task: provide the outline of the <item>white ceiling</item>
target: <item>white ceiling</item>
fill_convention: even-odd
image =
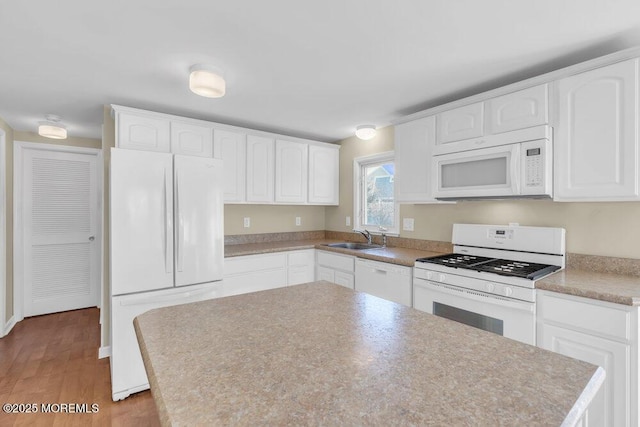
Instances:
[[[640,45],[640,0],[398,0],[331,0],[313,1],[287,0],[91,0],[17,0],[0,2],[0,116],[18,131],[34,131],[46,113],[61,115],[72,136],[100,138],[103,104],[113,103],[334,142],[352,135],[356,125],[371,123],[381,128],[394,119],[454,99],[473,94],[622,49]],[[187,89],[189,66],[206,62],[222,68],[227,76],[227,95],[219,99],[201,98]]]

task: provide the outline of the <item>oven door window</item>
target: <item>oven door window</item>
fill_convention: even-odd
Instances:
[[[442,317],[458,322],[503,336],[503,320],[498,319],[472,312],[433,301],[433,314]]]

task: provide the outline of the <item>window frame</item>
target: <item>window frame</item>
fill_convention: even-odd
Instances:
[[[394,151],[387,151],[370,155],[355,158],[353,162],[353,183],[354,187],[353,191],[354,219],[354,231],[367,229],[371,234],[378,235],[382,233],[378,226],[370,227],[363,226],[363,219],[365,216],[363,198],[366,193],[363,172],[364,167],[382,163],[386,163],[393,162],[395,167],[395,158]],[[395,194],[395,183],[394,185],[394,222],[393,227],[385,227],[388,229],[384,233],[390,236],[399,236],[399,204],[396,199]]]

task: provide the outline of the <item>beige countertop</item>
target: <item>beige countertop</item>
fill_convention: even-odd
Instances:
[[[601,273],[592,271],[572,269],[570,268],[553,274],[536,282],[536,289],[552,291],[577,296],[615,303],[633,306],[640,306],[640,277],[628,275],[623,275],[612,273]]]
[[[163,425],[546,425],[559,425],[564,421],[575,422],[604,380],[603,370],[589,364],[326,282],[314,283],[152,310],[137,317],[134,322],[152,392]]]
[[[339,242],[337,240],[325,239],[317,240],[281,241],[257,243],[229,245],[225,245],[225,257],[248,255],[304,249],[318,249],[352,255],[357,257],[413,267],[415,260],[419,258],[440,255],[441,253],[410,248],[396,247],[389,247],[365,250],[357,250],[329,247],[324,245],[331,243]]]

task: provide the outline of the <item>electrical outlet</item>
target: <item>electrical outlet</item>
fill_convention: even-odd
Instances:
[[[352,225],[351,224],[351,218],[350,216],[346,216],[346,221],[345,225],[348,226]]]
[[[414,218],[403,218],[403,230],[406,231],[414,231]]]
[[[250,217],[244,217],[244,228],[249,228],[250,226]]]
[[[300,226],[301,224],[301,217],[297,216],[296,218],[295,216],[295,224],[296,226]]]

